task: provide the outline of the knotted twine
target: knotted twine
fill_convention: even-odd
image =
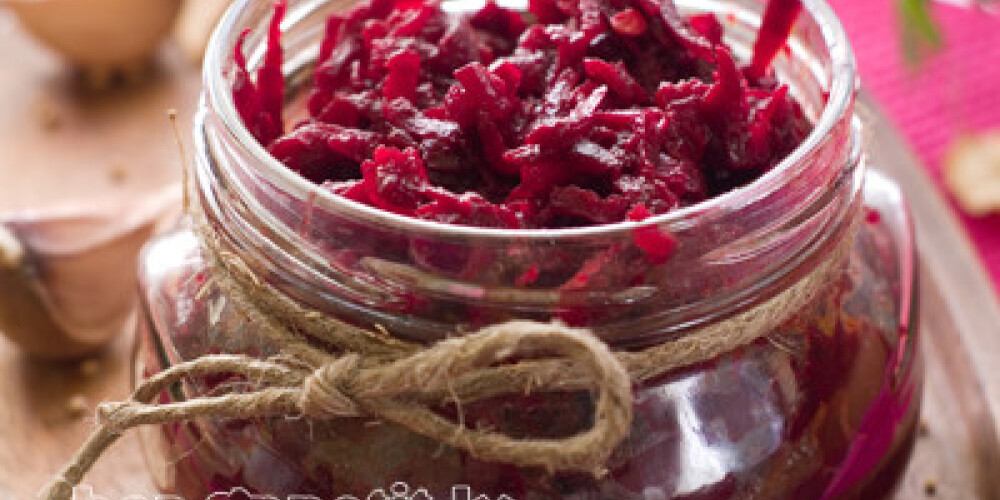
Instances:
[[[42,493],[47,500],[70,500],[74,489],[105,451],[127,430],[140,426],[179,422],[201,417],[221,419],[246,419],[275,416],[300,417],[321,421],[339,418],[368,417],[395,423],[415,433],[462,450],[480,460],[558,471],[583,471],[599,477],[606,473],[604,465],[616,446],[627,436],[632,420],[632,386],[682,367],[710,360],[763,337],[811,303],[841,272],[853,239],[853,230],[848,230],[834,251],[808,275],[763,303],[741,313],[641,351],[614,352],[587,329],[571,328],[557,322],[509,321],[427,346],[405,342],[382,331],[361,328],[305,307],[262,280],[238,255],[228,250],[204,221],[194,225],[214,282],[252,326],[281,349],[279,354],[266,360],[240,355],[208,355],[172,366],[142,381],[127,401],[100,404],[97,411],[99,425],[70,462]],[[460,404],[506,395],[583,390],[597,392],[591,428],[562,439],[515,439],[494,431],[470,428],[439,415],[432,408],[448,401]],[[154,402],[161,392],[186,378],[238,374],[257,383],[258,390],[229,392],[160,405]]]

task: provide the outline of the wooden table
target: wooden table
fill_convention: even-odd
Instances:
[[[180,155],[166,111],[178,109],[185,136],[201,85],[198,70],[186,64],[175,49],[167,47],[143,83],[117,88],[112,92],[87,91],[79,85],[74,74],[24,35],[6,12],[0,11],[0,59],[4,64],[0,80],[0,212],[35,207],[64,206],[94,200],[124,202],[180,180]],[[94,403],[126,396],[130,382],[130,340],[125,335],[102,356],[83,367],[77,363],[47,363],[25,358],[0,335],[0,500],[33,499],[45,480],[67,460],[91,428]],[[148,493],[153,491],[135,436],[128,436],[95,471],[90,480],[102,498],[116,499],[127,493]],[[72,400],[82,397],[90,408],[82,415],[70,408]]]
[[[0,71],[0,205],[0,210],[92,197],[128,197],[177,180],[180,170],[178,156],[164,112],[169,108],[178,108],[186,128],[200,84],[196,69],[184,64],[168,46],[152,79],[130,89],[106,94],[81,92],[72,83],[72,79],[56,61],[26,40],[4,15],[0,14],[0,47],[6,67],[18,71]],[[900,181],[912,204],[922,252],[921,272],[923,348],[927,369],[924,409],[925,433],[920,437],[899,499],[921,498],[932,483],[936,499],[1000,499],[1000,332],[1000,312],[985,275],[944,201],[925,177],[912,154],[879,116],[870,112],[874,163]],[[129,384],[130,339],[126,334],[101,357],[89,363],[48,363],[26,358],[0,337],[0,500],[31,499],[46,480],[69,458],[91,427],[90,413],[75,416],[69,401],[84,398],[91,408],[95,402],[125,397]],[[151,499],[153,491],[135,435],[131,433],[102,460],[87,480],[103,498],[113,499],[136,493]],[[58,127],[51,127],[52,111],[57,110]]]

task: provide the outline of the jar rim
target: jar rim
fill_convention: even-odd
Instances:
[[[269,153],[252,135],[239,116],[231,90],[218,75],[224,74],[224,68],[238,37],[245,27],[239,26],[240,16],[250,5],[261,0],[238,0],[228,10],[214,32],[205,55],[202,77],[208,101],[213,104],[223,126],[259,163],[255,168],[277,186],[298,197],[309,200],[317,207],[400,231],[447,237],[492,240],[544,241],[551,244],[559,241],[598,237],[619,237],[640,227],[657,226],[670,229],[696,226],[700,219],[714,213],[740,207],[748,200],[766,198],[784,187],[789,179],[806,167],[804,160],[822,148],[834,130],[850,111],[857,88],[856,63],[845,31],[831,7],[823,0],[800,0],[804,11],[818,24],[830,58],[830,83],[826,101],[807,138],[774,167],[750,183],[702,201],[642,220],[568,228],[526,229],[507,229],[459,225],[415,218],[389,212],[351,200],[324,189],[294,172]],[[283,21],[283,26],[296,20],[293,9],[289,9],[291,15]]]

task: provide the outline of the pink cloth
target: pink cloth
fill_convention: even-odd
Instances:
[[[830,0],[847,31],[857,58],[863,84],[912,144],[927,166],[929,174],[939,185],[942,159],[955,134],[1000,127],[1000,16],[939,4],[933,5],[933,12],[945,38],[945,50],[928,59],[914,71],[905,64],[898,34],[898,23],[894,8],[897,0]],[[956,208],[964,225],[992,278],[995,287],[1000,293],[1000,215],[984,217],[969,217]]]

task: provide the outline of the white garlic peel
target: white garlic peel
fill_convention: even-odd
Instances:
[[[173,186],[155,195],[126,206],[110,206],[95,208],[68,207],[58,210],[0,215],[0,330],[25,351],[34,356],[51,359],[69,359],[82,357],[100,350],[121,331],[134,310],[136,283],[136,259],[144,243],[177,212],[180,204],[180,187]]]
[[[212,33],[221,18],[232,2],[231,0],[185,0],[180,12],[179,17],[173,31],[174,36],[188,60],[195,64],[201,64],[206,49]]]
[[[147,60],[170,30],[180,8],[181,0],[0,0],[15,12],[23,25],[29,32],[72,63],[85,68],[111,69],[140,64]]]

